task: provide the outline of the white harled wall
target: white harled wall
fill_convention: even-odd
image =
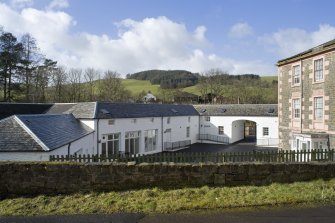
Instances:
[[[15,161],[48,161],[50,155],[68,155],[68,150],[69,144],[67,144],[57,149],[53,150],[49,152],[1,152],[0,155],[0,161],[10,161],[8,160]],[[92,143],[94,136],[93,132],[90,134],[71,143],[70,148],[70,154],[72,155],[75,153],[83,155],[84,154],[91,154],[94,152]]]
[[[103,136],[108,134],[115,133],[121,133],[120,150],[123,151],[125,150],[125,133],[129,131],[140,131],[140,139],[139,154],[148,154],[153,153],[162,152],[164,142],[174,142],[178,141],[191,140],[191,143],[195,143],[197,140],[199,117],[197,116],[176,116],[174,117],[170,117],[170,123],[168,123],[169,117],[159,117],[133,118],[122,118],[114,119],[114,124],[110,125],[109,123],[109,119],[105,119],[95,120],[95,126],[100,129],[95,133],[99,135],[98,140],[101,142]],[[158,130],[157,142],[157,147],[155,151],[145,152],[144,137],[144,131],[147,130],[154,130],[152,129]],[[190,126],[190,137],[186,138],[186,127]],[[101,152],[101,144],[99,142],[99,155]],[[167,131],[167,129],[171,129],[171,132]]]
[[[278,117],[269,117],[247,116],[210,116],[210,121],[206,121],[206,116],[200,116],[200,134],[208,134],[227,137],[229,138],[229,143],[233,143],[238,141],[244,138],[244,123],[246,120],[256,122],[256,129],[257,145],[262,146],[269,146],[267,145],[276,146],[278,143]],[[218,126],[224,126],[224,135],[218,135]],[[269,127],[269,136],[263,136],[263,127]]]

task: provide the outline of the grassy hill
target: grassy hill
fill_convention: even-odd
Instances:
[[[278,81],[278,76],[264,76],[260,78],[262,79],[261,80],[270,82],[271,84],[273,80]]]
[[[153,85],[149,82],[151,81],[142,80],[128,79],[123,79],[122,82],[123,83],[127,91],[128,89],[133,95],[137,95],[143,91],[147,92],[150,91],[155,95],[157,94],[158,90],[161,87],[158,85]]]
[[[155,95],[157,95],[160,85],[154,85],[150,83],[150,81],[143,80],[127,79],[123,79],[122,82],[127,90],[129,90],[133,95],[137,95],[143,91],[147,92],[150,91]],[[193,85],[195,86],[185,87],[187,88],[181,88],[182,91],[190,93],[197,95],[200,95],[197,85]],[[268,82],[272,83],[273,80],[278,80],[278,76],[262,76],[261,79]]]

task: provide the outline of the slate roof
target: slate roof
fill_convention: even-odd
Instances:
[[[51,108],[53,104],[49,104],[25,103],[0,103],[0,120],[13,115],[22,114],[42,114],[44,113]]]
[[[99,102],[88,102],[86,103],[79,103],[74,106],[70,109],[65,112],[67,114],[73,114],[76,118],[83,119],[99,119],[122,118],[129,118],[152,117],[157,117],[182,116],[186,116],[199,115],[197,111],[190,105],[159,104],[147,104],[125,103]]]
[[[0,121],[0,151],[38,151],[53,150],[79,139],[93,132],[93,130],[83,124],[72,115],[70,114],[59,114],[55,115],[22,115],[12,116],[6,119]]]
[[[0,151],[27,151],[29,147],[29,151],[43,151],[43,149],[31,136],[17,121],[15,116],[12,116],[5,119],[1,120],[0,121]]]
[[[52,105],[49,110],[47,110],[45,114],[61,114],[72,108],[72,107],[76,105],[76,103],[56,103]]]
[[[277,117],[278,115],[278,108],[277,104],[221,104],[219,105],[194,105],[194,108],[198,111],[200,115],[205,116],[270,116]]]
[[[72,115],[70,114],[60,114],[56,115],[19,115],[17,116],[29,129],[31,131],[51,150],[55,149],[74,141],[80,138],[93,132],[93,130],[83,124]]]
[[[78,103],[63,113],[68,114],[73,114],[76,118],[87,119],[91,119],[95,118],[96,102],[81,102],[83,103]]]
[[[96,113],[95,117],[100,119],[117,118],[130,118],[153,117],[160,117],[165,116],[163,117],[176,116],[190,116],[199,115],[197,111],[195,110],[193,106],[189,105],[160,104],[140,104],[120,103],[98,102],[97,107]]]

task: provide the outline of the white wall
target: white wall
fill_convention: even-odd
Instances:
[[[102,139],[103,135],[114,133],[121,133],[120,150],[123,151],[125,150],[125,133],[129,131],[140,131],[140,141],[139,154],[147,154],[161,152],[162,148],[164,142],[174,142],[178,141],[191,140],[191,143],[195,143],[197,141],[198,127],[199,117],[197,116],[178,116],[176,117],[170,117],[170,124],[167,123],[168,117],[140,118],[136,118],[136,122],[133,118],[124,118],[114,119],[115,121],[114,125],[108,125],[109,119],[100,119],[98,126],[99,130],[95,132],[99,135],[99,141],[103,140]],[[145,152],[144,137],[144,130],[151,130],[156,128],[158,131],[157,143],[157,147],[155,151]],[[186,128],[188,125],[190,128],[190,137],[186,139]],[[164,133],[167,129],[171,129],[171,133]],[[101,152],[101,143],[99,143],[99,155]],[[189,117],[190,117],[190,122],[188,121]]]
[[[49,152],[1,152],[0,155],[0,161],[48,161],[50,155],[68,155],[68,144],[56,149]],[[81,149],[82,149],[82,153],[79,154],[92,154],[93,150],[92,143],[94,135],[93,133],[92,133],[88,135],[71,143],[70,148],[70,154],[72,155],[77,151]]]
[[[244,123],[246,120],[256,122],[256,129],[257,145],[266,146],[270,143],[271,145],[274,142],[278,144],[279,133],[278,132],[278,117],[268,117],[246,116],[210,116],[210,120],[209,122],[205,120],[205,116],[200,116],[200,134],[208,134],[227,137],[229,138],[229,143],[233,143],[243,138],[244,134]],[[224,135],[218,135],[218,126],[224,126]],[[269,127],[269,136],[263,136],[263,127]]]
[[[233,143],[241,140],[244,139],[244,128],[245,120],[236,120],[238,121],[233,121],[231,125],[231,136],[230,143]]]

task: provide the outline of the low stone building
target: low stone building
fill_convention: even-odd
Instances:
[[[298,54],[288,58],[278,61],[277,66],[278,66],[279,94],[279,148],[287,150],[291,149],[295,150],[335,148],[335,40],[333,40]]]

